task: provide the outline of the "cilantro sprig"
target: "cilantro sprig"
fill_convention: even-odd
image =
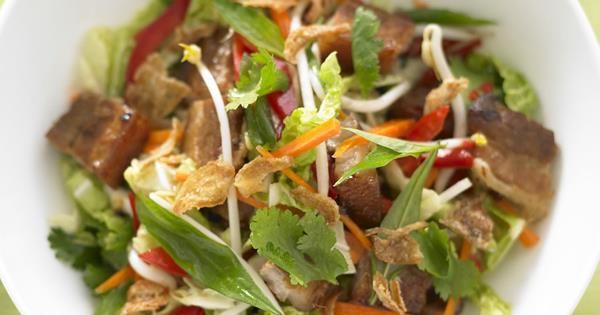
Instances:
[[[379,69],[379,52],[383,46],[383,42],[375,37],[380,27],[380,21],[373,12],[362,7],[358,7],[355,14],[352,30],[352,53],[353,65],[356,77],[361,89],[362,95],[367,95],[372,89],[376,81],[378,81],[380,76]]]

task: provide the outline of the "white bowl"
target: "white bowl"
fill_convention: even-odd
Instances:
[[[600,218],[597,181],[600,176],[598,140],[600,133],[600,54],[591,30],[576,1],[518,0],[439,0],[432,4],[463,10],[475,15],[495,19],[499,25],[487,43],[488,49],[510,64],[522,70],[535,86],[543,104],[543,122],[554,131],[561,150],[557,165],[557,193],[553,212],[539,227],[542,243],[533,250],[515,249],[498,271],[488,277],[493,287],[513,305],[514,314],[568,314],[574,309],[594,270],[600,253]],[[57,156],[43,136],[51,124],[67,107],[70,84],[82,34],[89,28],[98,24],[115,24],[127,21],[145,0],[106,0],[102,1],[58,0],[7,0],[0,12],[0,140],[3,151],[0,157],[2,204],[2,217],[0,221],[0,275],[15,303],[23,314],[91,314],[92,300],[78,273],[56,260],[47,243],[48,219],[51,213],[68,210],[72,207],[66,198],[58,175]]]

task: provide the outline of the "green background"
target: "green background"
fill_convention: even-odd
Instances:
[[[591,315],[600,314],[600,266],[599,266],[593,279],[588,289],[575,312],[574,315]],[[599,40],[600,40],[600,0],[580,0],[583,7],[587,14]],[[0,283],[0,312],[4,315],[19,315],[18,311],[14,307],[3,286]],[[1,6],[4,0],[0,0],[0,6]]]

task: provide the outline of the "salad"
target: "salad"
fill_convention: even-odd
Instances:
[[[553,198],[552,166],[558,150],[553,133],[534,120],[540,102],[525,76],[482,46],[496,22],[416,1],[409,6],[392,0],[153,0],[125,26],[92,28],[84,37],[71,107],[49,129],[46,137],[64,156],[59,167],[75,211],[53,217],[48,240],[57,257],[80,272],[96,301],[95,314],[231,315],[236,314],[459,314],[466,303],[473,303],[484,314],[511,314],[511,306],[484,281],[486,274],[499,267],[513,246],[535,247],[539,240],[533,226],[547,215]]]

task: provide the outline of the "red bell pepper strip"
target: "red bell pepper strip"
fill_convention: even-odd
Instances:
[[[169,315],[204,315],[205,313],[203,309],[199,307],[193,306],[182,306],[169,313]]]
[[[191,0],[173,0],[169,7],[154,21],[139,31],[135,36],[135,45],[129,60],[126,75],[127,82],[132,82],[137,69],[145,61],[146,57],[158,48],[174,31],[177,26],[184,20]]]
[[[239,34],[235,33],[232,43],[233,59],[235,79],[237,81],[239,79],[241,64],[244,54],[249,54],[257,51],[256,47],[254,46]]]
[[[415,124],[413,128],[406,137],[407,140],[416,141],[431,141],[442,131],[445,121],[450,109],[447,105],[438,108],[420,118]],[[405,175],[410,176],[418,166],[421,160],[410,157],[406,158],[402,158],[397,160]]]
[[[473,165],[474,158],[472,154],[468,150],[462,149],[452,149],[450,150],[446,149],[438,150],[438,154],[434,163],[434,167],[443,168],[471,168]]]
[[[188,275],[182,268],[178,266],[175,262],[163,248],[158,247],[139,254],[140,259],[148,264],[155,266],[163,270],[176,276],[182,277]]]
[[[140,225],[140,221],[137,212],[136,204],[135,195],[133,192],[129,192],[128,197],[130,205],[132,212],[132,217],[134,234],[138,230]]]

